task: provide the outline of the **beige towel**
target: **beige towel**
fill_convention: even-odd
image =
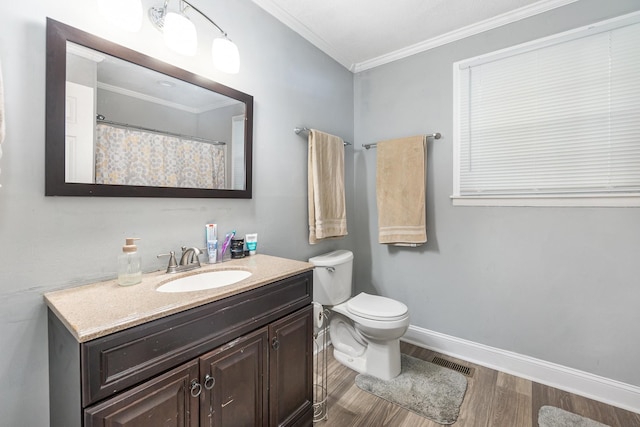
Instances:
[[[309,244],[315,244],[319,240],[334,237],[341,237],[347,234],[345,199],[344,176],[344,144],[341,138],[312,129],[309,134],[308,145],[308,195],[309,217]]]
[[[424,135],[406,138],[384,141],[377,143],[377,173],[376,182],[379,232],[379,243],[407,246],[419,245],[427,242],[426,227],[425,201],[426,197],[425,178],[426,173],[425,164],[426,156]]]

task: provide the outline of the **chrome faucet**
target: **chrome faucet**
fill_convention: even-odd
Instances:
[[[199,256],[205,251],[196,247],[192,247],[188,248],[184,246],[182,248],[182,253],[179,264],[176,260],[175,252],[171,251],[167,254],[163,254],[157,255],[158,258],[165,256],[169,256],[169,261],[166,273],[177,273],[192,270],[201,267]]]

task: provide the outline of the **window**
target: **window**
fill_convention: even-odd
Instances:
[[[640,12],[628,15],[454,64],[454,193],[452,197],[454,205],[486,205],[531,206],[539,205],[640,206]]]

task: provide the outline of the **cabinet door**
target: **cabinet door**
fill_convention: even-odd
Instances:
[[[313,392],[312,388],[313,354],[313,311],[311,305],[273,323],[269,326],[270,336],[270,388],[269,392],[270,406],[270,426],[276,426],[311,425],[313,416]]]
[[[198,361],[195,360],[146,382],[141,385],[85,410],[85,427],[105,427],[109,426],[132,427],[198,427],[199,403],[198,393],[200,389],[198,382]]]
[[[268,331],[266,327],[231,342],[201,357],[200,362],[201,377],[204,388],[201,400],[201,427],[250,427],[267,426],[268,416],[268,384],[266,378],[268,366]]]

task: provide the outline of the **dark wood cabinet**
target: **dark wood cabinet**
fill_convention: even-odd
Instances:
[[[85,343],[76,342],[53,312],[49,310],[49,351],[50,365],[51,427],[85,427],[128,426],[145,427],[311,426],[313,415],[312,395],[313,343],[312,274],[307,272],[231,297],[122,331]]]
[[[189,427],[197,427],[199,422],[199,408],[198,399],[192,397],[191,393],[196,393],[198,388],[192,380],[198,377],[198,363],[194,361],[155,378],[133,389],[85,410],[85,427],[105,427],[109,426],[130,427],[158,427],[162,426]]]
[[[221,427],[225,426],[256,427],[268,425],[268,328],[263,328],[256,332],[233,342],[203,356],[200,360],[200,369],[204,384],[204,389],[201,401],[201,427]]]
[[[270,426],[286,426],[303,425],[305,420],[313,418],[313,372],[313,310],[310,306],[298,312],[273,323],[269,326],[271,343],[270,354],[270,422]]]

